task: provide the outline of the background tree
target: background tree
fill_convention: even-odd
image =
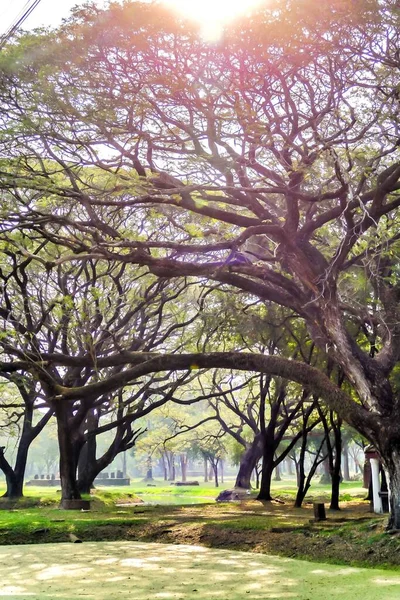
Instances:
[[[31,445],[49,421],[53,413],[52,409],[43,405],[40,412],[38,402],[38,384],[32,376],[14,373],[9,375],[5,374],[1,376],[8,381],[7,392],[5,387],[3,388],[0,409],[7,412],[4,419],[7,429],[12,428],[15,442],[14,466],[6,456],[6,446],[0,446],[0,468],[6,477],[6,488],[5,497],[15,499],[23,496],[23,487],[29,449]]]

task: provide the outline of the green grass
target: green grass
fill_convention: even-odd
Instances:
[[[347,501],[358,498],[362,499],[366,496],[367,492],[362,486],[362,482],[342,482],[340,486],[340,501]],[[290,499],[294,499],[297,493],[297,486],[295,480],[284,480],[279,482],[274,481],[272,485],[273,494],[279,497]],[[315,481],[310,488],[306,497],[306,501],[316,501],[320,499],[325,502],[330,498],[331,490],[330,484],[321,484]]]
[[[149,487],[141,481],[135,481],[128,487],[109,487],[97,489],[92,499],[90,512],[59,510],[60,494],[52,487],[26,487],[26,497],[17,502],[12,503],[0,498],[0,544],[18,544],[68,541],[71,533],[86,541],[122,539],[135,539],[154,540],[166,530],[190,523],[208,527],[206,531],[229,537],[229,532],[263,531],[288,532],[309,529],[309,521],[312,516],[310,508],[300,511],[291,509],[296,490],[294,481],[274,482],[273,494],[286,500],[286,505],[275,505],[278,510],[272,512],[258,503],[243,511],[238,504],[215,504],[215,498],[222,488],[216,489],[211,483],[186,487],[166,485],[164,481],[154,481],[156,487]],[[320,527],[319,535],[323,538],[331,537],[333,524],[337,536],[346,539],[352,539],[351,528],[356,526],[352,523],[331,523]],[[307,497],[308,502],[315,498],[328,501],[330,493],[330,485],[315,484],[312,489],[313,494]],[[352,483],[343,483],[342,489],[345,498],[365,496],[365,490]],[[373,535],[379,541],[382,531],[368,528],[364,522],[357,524],[362,534],[367,540]],[[149,504],[131,504],[137,497],[146,500]],[[231,481],[225,487],[231,487]]]
[[[45,599],[57,597],[66,599],[84,597],[90,600],[111,600],[132,597],[136,600],[184,598],[188,600],[219,600],[224,597],[233,600],[262,600],[280,598],[303,600],[353,600],[358,597],[367,600],[397,600],[400,581],[398,570],[361,569],[324,564],[319,565],[280,557],[189,546],[175,546],[164,544],[146,544],[127,542],[110,543],[92,543],[80,545],[42,545],[39,554],[36,548],[29,546],[16,549],[0,548],[0,561],[2,568],[0,587],[0,596]]]
[[[266,518],[261,519],[257,517],[244,517],[246,518],[220,520],[216,519],[212,521],[209,521],[209,523],[218,528],[223,530],[244,531],[248,531],[252,530],[256,531],[270,529],[275,520]]]
[[[209,502],[214,500],[221,490],[233,487],[234,482],[231,478],[227,480],[216,489],[213,482],[202,483],[198,486],[179,486],[171,485],[162,480],[154,480],[150,487],[140,479],[132,480],[131,486],[108,486],[103,488],[99,487],[96,493],[105,502],[112,502],[118,499],[130,498],[136,496],[147,501],[154,502],[159,501],[164,504],[173,503],[188,503],[192,497],[194,502],[198,501]],[[29,505],[30,498],[34,498],[36,502],[42,505],[59,503],[60,495],[54,487],[26,486],[24,491],[26,505]],[[274,481],[272,487],[273,496],[293,501],[297,492],[296,481],[287,479],[279,482]],[[346,501],[356,498],[364,498],[367,491],[361,486],[361,482],[343,482],[340,487],[341,492],[340,501]],[[329,484],[313,483],[306,497],[306,501],[329,501],[331,489]],[[5,492],[5,486],[0,481],[0,496]],[[257,490],[254,490],[253,495],[257,496]]]
[[[398,564],[399,539],[383,533],[384,518],[365,514],[365,504],[353,506],[340,513],[328,511],[328,521],[314,524],[312,508],[309,504],[301,509],[293,509],[293,488],[288,490],[289,501],[284,504],[263,504],[259,502],[220,504],[214,502],[204,503],[207,494],[215,496],[215,488],[200,486],[195,490],[199,495],[190,497],[193,488],[167,487],[160,481],[157,488],[149,488],[153,493],[150,497],[157,499],[164,495],[172,501],[169,505],[125,504],[121,506],[115,502],[132,500],[141,492],[146,493],[148,488],[138,481],[128,488],[108,488],[96,491],[89,511],[67,511],[58,508],[60,495],[51,488],[27,488],[28,497],[0,512],[0,545],[68,542],[72,534],[86,542],[123,540],[160,541],[172,543],[191,543],[242,550],[251,550],[253,546],[263,552],[300,557],[315,561],[331,561],[346,564],[373,565]],[[319,498],[329,496],[329,486],[314,486]],[[346,496],[352,488],[357,495],[365,496],[365,491],[350,484],[344,484]],[[184,504],[188,498],[201,499],[203,504]],[[279,496],[285,493],[283,482],[279,482]],[[0,507],[6,508],[6,500],[0,500]],[[176,498],[182,505],[172,505]]]

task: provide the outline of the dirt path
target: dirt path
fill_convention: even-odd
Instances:
[[[137,600],[253,600],[280,599],[313,600],[353,600],[358,597],[367,600],[397,600],[400,596],[400,572],[309,563],[280,557],[257,555],[226,550],[216,550],[198,546],[151,544],[132,542],[92,542],[80,544],[54,544],[0,547],[0,598],[28,600],[32,599],[73,600],[80,597],[89,600],[123,600],[131,598]]]

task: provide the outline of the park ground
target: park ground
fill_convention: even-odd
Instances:
[[[0,546],[0,560],[2,567],[0,586],[0,596],[12,600],[17,598],[44,600],[72,600],[79,597],[88,600],[118,600],[130,598],[137,600],[292,600],[356,600],[399,600],[400,574],[395,571],[309,563],[286,558],[205,548],[201,546],[146,544],[135,542],[94,542],[85,544],[43,544],[38,552],[37,546]]]
[[[293,509],[295,485],[286,481],[275,484],[274,494],[276,501],[263,504],[251,496],[243,502],[219,504],[215,502],[217,491],[212,486],[186,487],[165,486],[161,481],[151,488],[137,481],[129,488],[95,490],[90,512],[66,511],[58,509],[59,497],[53,488],[27,488],[27,497],[18,503],[10,503],[2,498],[0,503],[0,545],[62,543],[78,539],[85,543],[91,542],[116,541],[199,545],[204,547],[243,551],[260,554],[271,554],[317,562],[328,562],[357,567],[369,566],[389,568],[400,565],[400,539],[396,533],[390,534],[385,531],[386,517],[369,513],[369,503],[364,500],[365,492],[358,483],[342,483],[341,510],[337,512],[327,510],[327,520],[318,523],[313,520],[312,501],[328,501],[329,486],[314,485],[302,509]]]

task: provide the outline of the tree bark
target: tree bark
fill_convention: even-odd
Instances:
[[[214,479],[215,487],[217,488],[219,487],[218,470],[219,459],[214,460],[216,461],[212,461],[212,467],[214,474]]]
[[[33,414],[33,400],[32,403],[25,402],[25,410],[23,418],[23,425],[20,439],[18,445],[14,468],[9,464],[4,455],[4,448],[0,448],[0,469],[4,472],[6,479],[6,491],[3,497],[15,499],[23,497],[23,487],[29,449],[31,444],[47,423],[51,416],[52,412],[50,409],[35,426],[32,426]]]
[[[272,501],[271,490],[271,484],[273,471],[274,467],[274,463],[275,445],[273,440],[267,435],[264,440],[263,458],[261,474],[261,482],[260,489],[257,499],[267,501]]]
[[[204,482],[208,482],[209,478],[208,477],[208,462],[206,457],[205,456],[203,460],[204,468]]]
[[[61,501],[66,500],[81,499],[81,495],[78,488],[77,481],[77,465],[79,453],[76,441],[73,436],[74,432],[70,431],[67,407],[65,401],[60,401],[55,404],[55,413],[57,421],[57,428],[60,456],[60,472],[61,488],[62,492]]]
[[[389,478],[390,501],[389,499],[390,514],[388,522],[388,529],[396,530],[400,530],[400,445],[393,443],[391,448],[384,457],[384,462]]]
[[[251,476],[258,462],[262,456],[262,439],[260,434],[254,438],[252,443],[248,445],[240,460],[239,468],[235,483],[235,487],[246,489],[251,489]]]
[[[184,484],[187,480],[187,456],[184,454],[180,454],[181,477],[181,479]]]
[[[323,462],[322,465],[323,471],[320,479],[320,483],[323,484],[327,484],[331,483],[331,474],[328,456]]]
[[[175,456],[173,452],[171,451],[166,451],[165,455],[166,455],[168,470],[168,481],[175,481],[176,474],[175,471]]]
[[[122,454],[122,469],[123,477],[126,478],[127,478],[127,455],[125,450]]]
[[[345,443],[343,446],[343,451],[342,455],[343,459],[342,461],[343,465],[343,480],[346,481],[350,481],[349,457],[349,456],[347,443],[346,445]]]
[[[164,452],[162,453],[160,458],[164,481],[167,481],[168,479],[168,472],[165,454]]]
[[[78,464],[78,478],[77,482],[78,488],[81,494],[90,494],[94,479],[95,479],[100,471],[96,470],[96,457],[97,445],[96,436],[90,436],[83,446],[79,455]]]
[[[275,468],[275,473],[274,480],[277,481],[281,481],[280,464],[281,463],[278,463]]]
[[[341,421],[339,417],[335,425],[332,420],[334,435],[334,453],[331,477],[332,481],[332,487],[330,507],[331,510],[340,510],[339,501],[340,492],[341,474],[342,439],[341,430]]]

